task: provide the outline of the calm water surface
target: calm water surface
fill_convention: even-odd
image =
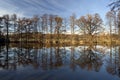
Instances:
[[[30,48],[14,47],[10,47],[2,46],[0,49],[0,80],[120,80],[120,48],[119,46],[111,47],[107,47],[96,45],[98,46],[80,46],[74,47],[76,46],[60,47],[43,47],[39,49],[34,48]]]

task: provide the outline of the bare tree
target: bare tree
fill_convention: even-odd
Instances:
[[[17,16],[18,15],[14,14],[11,16],[11,20],[13,21],[14,31],[15,34],[16,30],[15,32],[16,28],[15,30],[16,26]]]
[[[6,38],[6,42],[8,42],[9,38],[9,18],[10,20],[9,15],[4,15],[3,17],[4,19],[7,32]]]
[[[120,19],[119,21],[120,17],[119,19],[120,13],[120,0],[115,0],[107,6],[111,7],[110,8],[112,12],[113,11],[115,15],[115,28],[117,25],[118,31],[119,36],[120,34]],[[116,20],[116,13],[118,15]],[[118,20],[118,21],[117,22],[117,20]]]
[[[119,10],[120,8],[120,0],[114,0],[113,2],[108,5],[111,9],[112,11],[115,10]]]
[[[55,34],[57,34],[57,38],[59,42],[59,36],[60,38],[59,34],[60,36],[60,29],[62,25],[62,21],[63,19],[62,18],[57,16],[58,17],[55,17],[56,26],[55,27]]]
[[[37,40],[38,37],[38,31],[37,27],[38,27],[39,18],[36,14],[32,19],[33,29],[33,35],[35,38],[33,38]],[[36,33],[37,33],[37,34],[36,35]],[[34,41],[35,41],[35,40],[34,39]],[[36,36],[37,36],[37,37],[36,37]]]
[[[17,21],[17,16],[18,15],[14,14],[12,15],[11,16],[11,20],[13,23],[12,24],[14,28],[14,37],[15,39],[17,35],[16,34]]]
[[[93,14],[95,15],[88,14],[85,16],[80,17],[76,22],[77,26],[81,29],[80,30],[84,32],[84,34],[89,34],[87,35],[92,36],[99,33],[103,31],[102,23],[102,19],[100,18],[99,14],[95,13],[97,14]]]
[[[74,39],[74,35],[75,31],[74,33],[75,26],[75,23],[76,19],[74,18],[76,18],[75,14],[72,14],[72,16],[70,16],[70,21],[71,33],[72,36],[71,37],[72,41]]]
[[[76,19],[76,25],[80,28],[81,34],[82,32],[85,36],[86,32],[86,29],[85,31],[86,27],[86,21],[85,16],[81,16],[77,21]]]
[[[106,15],[108,26],[109,24],[110,30],[110,37],[111,35],[112,30],[112,26],[114,26],[114,24],[115,16],[113,11],[109,11],[109,13],[108,11]]]
[[[44,33],[48,33],[48,16],[49,15],[45,14],[41,17],[42,21],[42,28]]]
[[[68,21],[65,17],[63,20],[63,24],[62,29],[63,36],[62,37],[64,43],[67,38],[66,34],[67,30],[67,26],[69,25]]]
[[[50,33],[50,39],[52,43],[52,41],[53,29],[54,28],[55,20],[55,16],[53,15],[49,15],[49,21]]]
[[[120,11],[119,11],[117,16],[118,24],[117,22],[118,26],[118,33],[120,36]]]

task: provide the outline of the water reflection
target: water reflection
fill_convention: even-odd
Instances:
[[[87,47],[85,50],[85,47],[82,51],[81,49],[81,54],[79,58],[74,62],[79,65],[82,69],[87,68],[87,70],[93,70],[97,72],[99,71],[101,66],[102,66],[102,54],[100,54],[97,52],[95,50],[93,46],[91,46]]]
[[[108,63],[106,67],[107,72],[113,75],[116,75],[120,77],[120,47],[114,47],[116,48],[112,48],[110,49],[109,60],[108,58],[107,62]]]
[[[51,73],[54,69],[55,70],[61,71],[61,68],[65,70],[63,72],[65,73],[67,69],[72,70],[72,72],[66,74],[73,74],[73,72],[82,73],[80,70],[83,70],[84,70],[86,75],[84,76],[90,77],[90,76],[86,74],[89,73],[91,71],[95,73],[96,72],[101,74],[105,74],[110,78],[112,76],[113,76],[117,79],[115,80],[120,79],[117,77],[120,77],[120,47],[118,46],[113,46],[105,47],[97,45],[81,46],[76,46],[78,47],[73,46],[65,47],[61,47],[58,45],[55,47],[44,47],[37,49],[35,47],[31,48],[23,48],[22,46],[20,47],[11,47],[8,45],[4,46],[1,46],[0,49],[0,71],[16,71],[16,72],[22,69],[24,71],[29,71],[29,67],[32,67],[31,70],[46,71],[44,72],[50,71]],[[79,80],[82,77],[78,76],[77,76]],[[32,74],[31,72],[31,76],[35,74],[34,73]],[[107,80],[108,78],[107,78],[103,80]],[[43,74],[41,73],[36,73],[39,74]],[[73,80],[71,79],[69,78],[69,80]],[[61,73],[59,76],[62,75]],[[78,72],[77,72],[78,70],[80,71]],[[74,77],[74,75],[71,76]],[[41,77],[40,80],[42,80]],[[111,80],[113,80],[112,77]],[[93,74],[92,72],[91,74]]]

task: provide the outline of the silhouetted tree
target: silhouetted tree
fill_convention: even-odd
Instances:
[[[0,17],[0,36],[1,38],[3,33],[2,28],[4,28],[3,23],[3,17]]]
[[[119,10],[120,8],[120,0],[114,0],[113,2],[108,5],[111,9],[112,11],[115,10]]]
[[[9,19],[10,21],[9,15],[5,15],[3,16],[5,23],[7,33],[6,38],[6,42],[8,42],[9,36]]]

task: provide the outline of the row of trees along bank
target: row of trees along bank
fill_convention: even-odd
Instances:
[[[35,42],[33,41],[44,42],[47,38],[48,40],[53,39],[50,41],[64,41],[69,40],[69,39],[73,41],[78,40],[76,41],[85,40],[83,41],[87,40],[90,41],[95,39],[96,41],[97,39],[97,38],[101,36],[101,34],[107,37],[113,35],[113,34],[117,36],[118,39],[118,34],[120,34],[120,26],[119,28],[120,22],[120,12],[117,13],[117,17],[116,14],[114,11],[110,11],[106,13],[107,25],[107,26],[109,30],[109,34],[105,35],[104,33],[105,31],[105,27],[103,23],[103,21],[98,13],[94,14],[88,14],[84,16],[79,17],[81,18],[76,18],[75,14],[71,15],[69,19],[60,17],[60,16],[55,15],[51,15],[45,14],[41,16],[36,15],[31,18],[18,18],[16,14],[10,15],[12,16],[6,15],[0,17],[0,28],[1,34],[6,35],[7,40],[9,37],[10,39],[10,40],[14,42],[15,41],[20,41],[29,42],[27,41]],[[78,34],[75,33],[78,32]],[[113,32],[114,29],[114,34]],[[67,33],[69,32],[70,34]],[[99,39],[97,40],[99,41]],[[105,37],[104,38],[105,40]]]

